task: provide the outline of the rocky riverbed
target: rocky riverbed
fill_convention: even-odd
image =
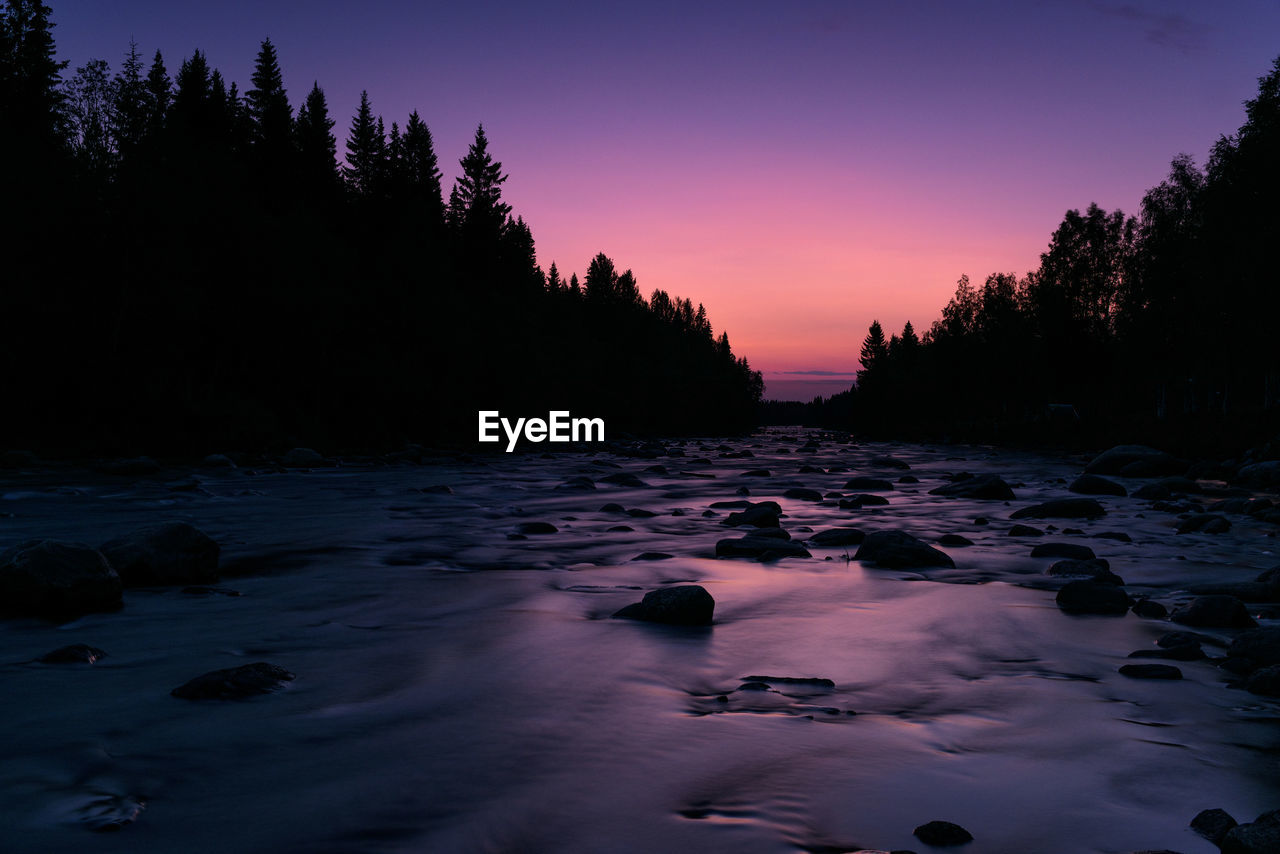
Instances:
[[[819,432],[775,429],[746,439],[618,445],[575,453],[343,460],[299,453],[280,461],[212,459],[202,466],[156,466],[136,459],[94,469],[17,459],[0,476],[0,581],[9,615],[0,621],[0,851],[132,852],[721,851],[1211,852],[1265,837],[1267,822],[1228,833],[1216,813],[1190,827],[1201,810],[1221,808],[1243,824],[1280,805],[1280,618],[1274,496],[1141,451],[1095,461],[979,447],[861,444]],[[52,620],[14,573],[68,563],[65,543],[88,545],[76,572],[105,561],[123,607],[79,602]]]

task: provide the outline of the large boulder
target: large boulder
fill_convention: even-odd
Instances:
[[[792,542],[787,539],[749,534],[745,537],[734,539],[722,539],[716,543],[716,557],[753,557],[764,561],[775,560],[788,557],[810,558],[812,554],[798,542]]]
[[[185,522],[168,522],[149,526],[103,544],[100,550],[126,586],[183,585],[207,583],[218,580],[218,564],[220,549],[217,543],[197,528]]]
[[[1275,854],[1280,851],[1280,810],[1273,810],[1260,816],[1253,822],[1236,826],[1227,832],[1219,846],[1222,854]]]
[[[1235,637],[1228,648],[1228,657],[1248,660],[1256,667],[1280,664],[1280,627],[1266,627],[1244,632]]]
[[[1069,491],[1085,495],[1105,495],[1123,497],[1127,495],[1126,489],[1120,484],[1103,477],[1092,474],[1083,474],[1070,484]]]
[[[1170,619],[1179,624],[1197,627],[1218,628],[1249,628],[1257,625],[1242,601],[1233,596],[1225,595],[1198,596],[1187,604],[1174,610]]]
[[[264,662],[250,664],[209,672],[193,679],[171,691],[172,696],[184,699],[199,700],[236,700],[269,693],[295,678],[294,674],[279,666]]]
[[[1107,561],[1094,559],[1085,560],[1068,559],[1057,561],[1046,570],[1047,575],[1059,577],[1080,577],[1089,578],[1099,582],[1123,586],[1123,579],[1111,572]]]
[[[874,492],[877,491],[891,491],[895,489],[894,484],[889,481],[881,479],[868,477],[854,477],[846,482],[843,488],[847,490],[854,490]]]
[[[41,539],[25,541],[0,553],[0,612],[16,616],[76,616],[86,613],[119,609],[122,604],[122,581],[99,551],[87,545]]]
[[[865,539],[865,532],[855,528],[832,528],[816,533],[808,540],[816,546],[831,547],[854,545],[860,545]]]
[[[1037,518],[1096,518],[1105,515],[1106,511],[1096,500],[1089,498],[1070,498],[1068,499],[1057,499],[1020,509],[1011,514],[1010,519]]]
[[[1231,528],[1231,522],[1222,516],[1214,514],[1192,514],[1181,522],[1177,530],[1179,534],[1192,533],[1198,533],[1219,534],[1224,533]]]
[[[1094,458],[1085,468],[1087,474],[1110,475],[1120,474],[1125,468],[1135,463],[1141,463],[1148,467],[1144,470],[1159,469],[1162,474],[1180,474],[1178,463],[1172,455],[1147,446],[1137,445],[1123,445],[1113,447]]]
[[[782,511],[778,503],[771,501],[765,501],[750,505],[739,512],[730,514],[721,524],[729,526],[749,525],[759,528],[780,528],[779,518]]]
[[[1271,487],[1280,486],[1280,460],[1272,460],[1244,466],[1237,472],[1236,479],[1240,482],[1261,487]]]
[[[675,625],[699,626],[711,624],[715,604],[712,595],[700,585],[681,585],[647,592],[641,602],[629,605],[616,612],[612,617],[640,620]]]
[[[819,502],[823,499],[822,493],[817,490],[805,488],[789,488],[783,494],[784,498],[799,500]]]
[[[1067,613],[1122,616],[1127,613],[1130,604],[1128,595],[1122,588],[1116,585],[1092,580],[1071,581],[1060,589],[1056,597],[1056,602],[1060,609]]]
[[[867,535],[854,556],[856,560],[872,562],[879,566],[893,569],[938,567],[955,568],[954,561],[945,553],[902,531],[879,531]]]
[[[1280,665],[1272,665],[1255,670],[1246,680],[1245,688],[1250,692],[1258,695],[1272,697],[1280,697]]]
[[[1011,487],[1000,476],[991,474],[974,476],[943,485],[929,491],[929,494],[950,497],[985,500],[1014,500],[1015,496]]]

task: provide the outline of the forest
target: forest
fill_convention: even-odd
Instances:
[[[265,39],[243,91],[196,51],[173,69],[159,50],[149,55],[129,44],[117,69],[99,59],[72,70],[57,59],[49,7],[38,0],[7,0],[0,7],[0,152],[4,160],[0,303],[7,417],[0,421],[0,443],[50,453],[188,452],[273,446],[392,447],[408,441],[459,444],[474,440],[477,409],[535,412],[560,409],[606,419],[611,433],[728,432],[751,427],[763,388],[761,376],[731,350],[727,334],[715,335],[704,307],[657,289],[645,299],[635,276],[601,252],[590,260],[583,279],[537,265],[531,228],[502,198],[505,174],[481,125],[448,192],[427,121],[416,112],[387,126],[364,92],[339,150],[333,113],[318,82],[292,107],[276,47]]]
[[[1246,118],[1235,134],[1217,139],[1203,169],[1184,153],[1173,159],[1167,177],[1144,195],[1137,217],[1097,207],[1069,210],[1051,237],[1038,268],[1024,275],[994,273],[977,286],[964,275],[936,321],[921,334],[910,323],[890,334],[874,321],[860,346],[851,340],[851,358],[861,363],[856,384],[850,391],[806,404],[766,403],[763,418],[776,423],[804,422],[853,428],[866,435],[1018,441],[1058,439],[1096,445],[1125,440],[1164,441],[1196,452],[1257,440],[1280,431],[1280,350],[1272,337],[1280,310],[1280,291],[1274,254],[1280,235],[1280,65],[1278,58],[1244,108]]]

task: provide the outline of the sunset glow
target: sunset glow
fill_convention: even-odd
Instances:
[[[1185,150],[1202,163],[1217,135],[1233,132],[1277,49],[1280,11],[1272,2],[1240,2],[1210,9],[1194,3],[890,3],[715,4],[690,12],[675,4],[645,4],[601,10],[562,4],[535,9],[517,4],[442,5],[322,2],[299,11],[248,3],[200,7],[139,0],[108,4],[78,0],[56,8],[58,54],[74,67],[101,56],[117,67],[133,36],[145,56],[161,48],[172,69],[196,47],[243,90],[262,36],[277,43],[294,104],[317,79],[338,119],[339,153],[362,88],[389,126],[417,108],[430,127],[449,182],[477,124],[482,122],[509,177],[504,196],[533,229],[540,264],[581,275],[598,250],[634,272],[644,295],[658,287],[705,304],[716,331],[727,330],[735,350],[765,372],[856,369],[857,347],[873,317],[895,332],[908,319],[925,332],[963,273],[979,282],[994,271],[1024,273],[1033,268],[1064,211],[1094,203],[1136,213],[1143,192],[1164,178],[1171,157]]]

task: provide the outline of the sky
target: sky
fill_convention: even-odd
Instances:
[[[659,288],[704,304],[717,333],[727,330],[735,352],[765,373],[769,396],[802,399],[848,387],[868,325],[876,318],[892,333],[909,320],[922,334],[939,315],[962,273],[979,283],[992,273],[1033,270],[1066,211],[1092,203],[1137,214],[1143,193],[1163,179],[1173,156],[1186,151],[1202,165],[1213,142],[1243,123],[1243,106],[1280,52],[1280,1],[1240,0],[1209,4],[1179,0],[995,2],[787,0],[691,3],[525,2],[173,2],[169,0],[51,0],[58,53],[73,69],[96,57],[118,65],[133,38],[147,57],[160,48],[171,73],[196,48],[244,91],[262,38],[274,41],[294,105],[317,81],[326,92],[341,150],[362,89],[389,126],[416,109],[432,130],[448,188],[480,122],[507,174],[503,197],[531,225],[541,265],[581,275],[597,251],[634,272],[643,294]]]

